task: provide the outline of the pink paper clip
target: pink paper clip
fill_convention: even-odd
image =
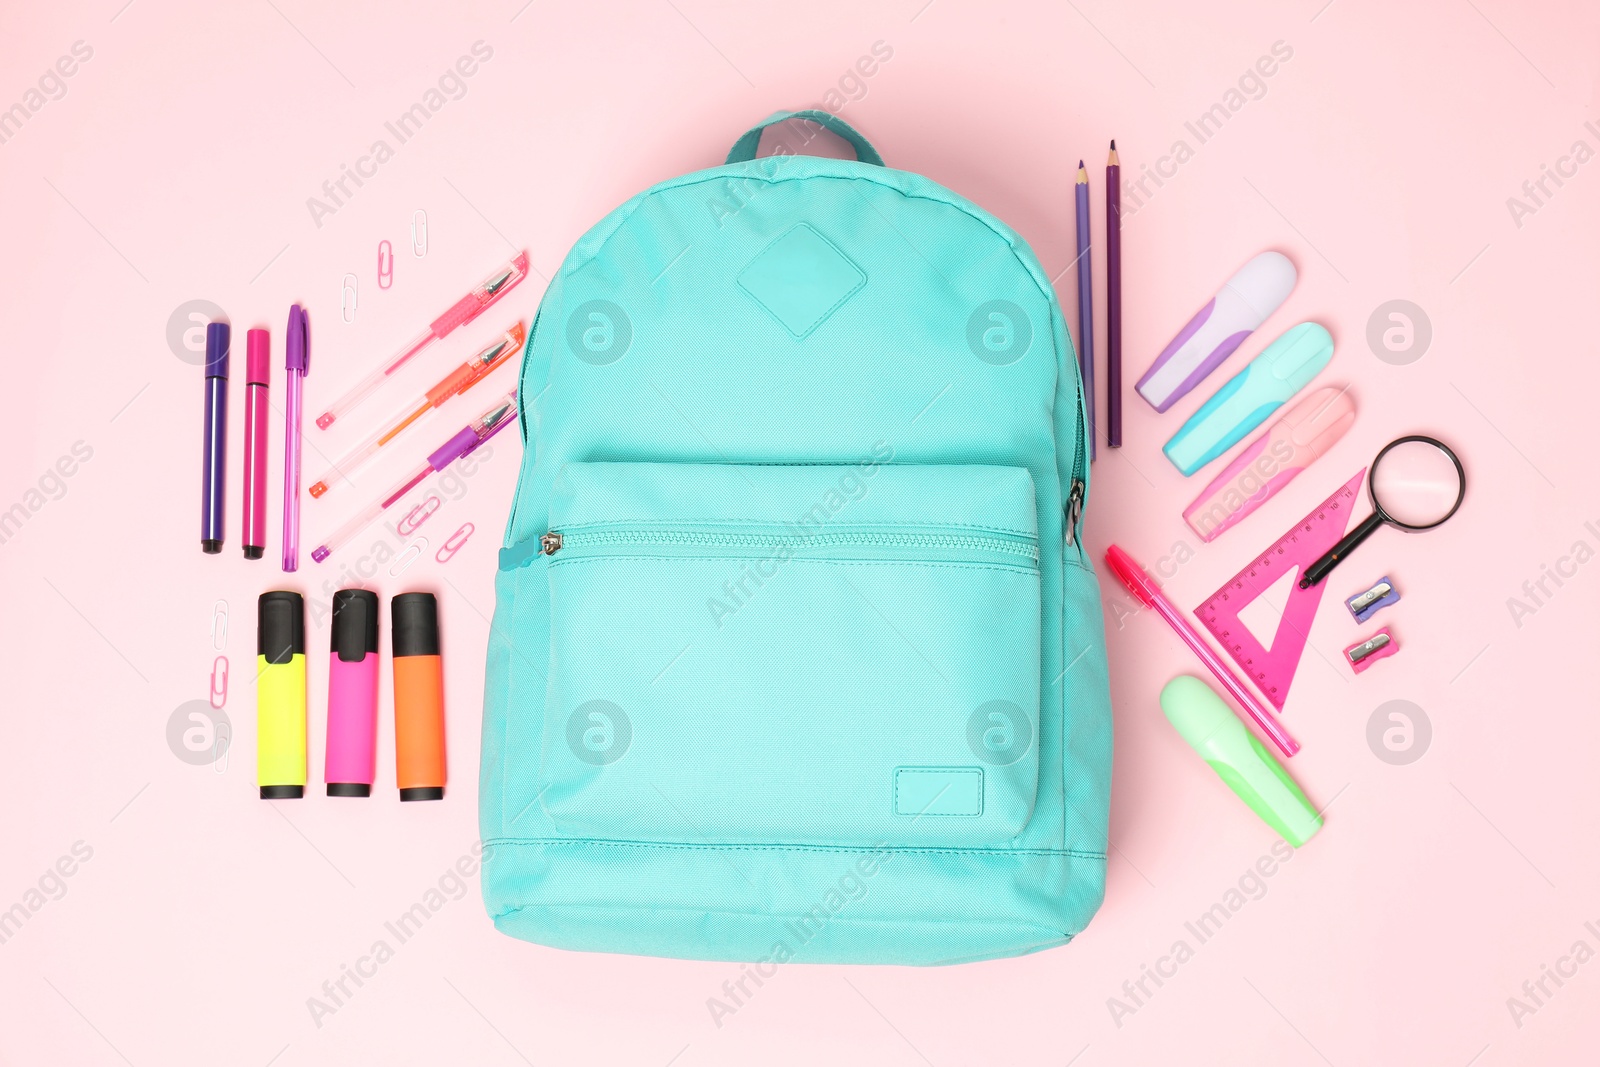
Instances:
[[[441,506],[442,502],[438,496],[432,495],[414,507],[401,519],[396,524],[396,531],[401,537],[409,536]]]
[[[1344,654],[1347,661],[1355,673],[1362,673],[1377,661],[1392,655],[1398,651],[1400,646],[1390,629],[1386,627],[1369,637],[1345,649]]]
[[[436,562],[446,563],[457,554],[466,543],[475,530],[474,524],[470,522],[464,524],[447,538],[436,555]]]
[[[218,655],[214,661],[210,683],[210,704],[213,709],[221,709],[226,705],[228,686],[228,661],[226,657]]]
[[[387,290],[392,284],[394,261],[392,246],[389,240],[382,240],[378,247],[378,284],[380,289]]]

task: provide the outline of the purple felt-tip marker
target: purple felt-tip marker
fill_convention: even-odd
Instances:
[[[206,554],[220,553],[224,538],[225,473],[230,335],[228,323],[211,322],[206,327],[204,424],[202,474],[202,548]]]
[[[1192,389],[1228,357],[1242,342],[1283,303],[1295,286],[1297,276],[1295,267],[1284,254],[1267,250],[1248,261],[1188,323],[1167,346],[1135,386],[1140,395],[1159,412],[1163,412]]]

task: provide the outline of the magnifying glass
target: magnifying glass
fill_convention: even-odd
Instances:
[[[1462,464],[1452,450],[1441,442],[1428,436],[1410,435],[1392,441],[1378,453],[1369,471],[1368,488],[1374,512],[1308,568],[1297,585],[1304,590],[1320,582],[1344,558],[1383,524],[1414,532],[1435,528],[1450,518],[1459,509],[1465,494],[1466,478]]]

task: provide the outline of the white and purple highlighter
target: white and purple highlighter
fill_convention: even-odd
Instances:
[[[1297,274],[1293,263],[1281,253],[1267,250],[1248,261],[1185,326],[1156,359],[1135,386],[1140,395],[1159,412],[1163,412],[1192,389],[1229,356],[1242,342],[1284,302],[1295,286]]]
[[[1326,386],[1307,395],[1247,446],[1200,494],[1182,516],[1203,541],[1209,542],[1248,516],[1330,448],[1346,433],[1355,418],[1355,406],[1345,387]]]

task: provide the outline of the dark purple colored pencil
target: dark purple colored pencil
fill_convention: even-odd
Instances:
[[[1108,351],[1107,375],[1108,445],[1116,448],[1122,445],[1121,364],[1120,177],[1120,166],[1115,144],[1112,139],[1106,172],[1106,235],[1107,297],[1108,301],[1106,330]]]

